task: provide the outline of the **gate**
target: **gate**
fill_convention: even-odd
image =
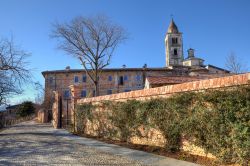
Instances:
[[[60,95],[59,99],[59,103],[58,116],[58,128],[62,128],[62,98]]]

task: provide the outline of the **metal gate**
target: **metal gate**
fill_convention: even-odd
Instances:
[[[60,95],[59,102],[59,107],[58,112],[59,110],[58,115],[58,128],[62,128],[62,98]]]

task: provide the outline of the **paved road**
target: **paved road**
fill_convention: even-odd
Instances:
[[[136,166],[143,165],[135,160],[133,160],[128,157],[117,155],[99,150],[95,148],[82,144],[75,142],[70,139],[65,138],[65,135],[70,134],[63,132],[59,132],[47,124],[38,124],[33,121],[28,121],[30,122],[25,122],[0,132],[0,165],[97,165],[108,166],[106,165]]]
[[[197,166],[197,164],[156,155],[136,150],[126,148],[111,144],[104,143],[96,140],[75,136],[64,130],[53,129],[49,124],[38,124],[32,121],[22,123],[0,132],[0,166],[5,165],[10,166],[15,165],[26,165],[30,166],[37,165],[67,165],[106,166],[139,166],[143,165],[160,166]]]

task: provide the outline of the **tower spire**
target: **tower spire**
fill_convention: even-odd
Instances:
[[[176,25],[173,18],[172,18],[169,26],[168,29],[167,33],[179,33],[178,27]]]
[[[166,52],[166,66],[182,66],[183,64],[184,57],[183,56],[183,48],[182,37],[182,33],[179,32],[178,28],[175,23],[173,18],[172,18],[170,23],[168,29],[165,40]]]

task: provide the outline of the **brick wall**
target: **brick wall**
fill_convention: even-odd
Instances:
[[[52,108],[52,118],[53,116],[52,124],[54,128],[59,128],[59,121],[58,123],[59,117],[59,113],[60,105],[59,105],[61,95],[60,97],[60,94],[56,91],[54,91],[54,102]]]
[[[49,110],[41,109],[37,112],[37,121],[40,123],[48,123],[49,121]]]
[[[210,89],[216,89],[226,87],[231,87],[239,85],[245,85],[250,84],[250,73],[245,73],[247,74],[243,74],[211,79],[204,80],[185,83],[182,84],[172,85],[155,88],[141,90],[129,92],[110,95],[96,97],[90,98],[78,99],[77,94],[81,88],[73,85],[70,87],[72,95],[72,99],[76,105],[77,104],[92,102],[92,104],[99,104],[103,101],[125,101],[131,99],[143,100],[152,98],[161,97],[168,97],[176,93],[191,91],[198,91]],[[109,110],[106,110],[100,106],[95,109],[94,114],[94,119],[92,122],[88,121],[86,123],[85,133],[95,136],[107,133],[112,130],[112,127],[105,116]],[[149,145],[164,146],[165,141],[163,136],[159,130],[153,128],[148,131],[144,137],[132,137],[130,141],[137,144],[144,144]],[[191,144],[187,140],[183,140],[183,145],[182,149],[196,155],[215,157],[210,154],[205,154],[204,150]],[[143,133],[143,128],[140,132]],[[116,137],[112,139],[117,139]]]

